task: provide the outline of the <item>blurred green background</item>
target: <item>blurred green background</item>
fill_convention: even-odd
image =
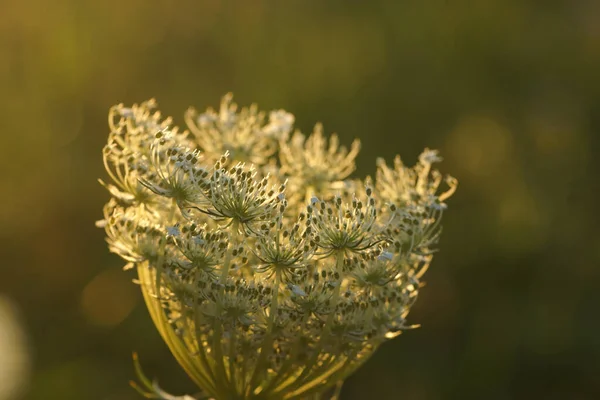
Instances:
[[[600,399],[600,240],[598,222],[600,127],[600,3],[596,0],[333,0],[329,1],[107,0],[5,0],[0,3],[0,179],[0,399],[123,400],[140,398],[127,384],[133,376],[131,351],[139,351],[144,370],[170,392],[193,393],[193,386],[169,354],[149,319],[131,275],[120,270],[123,262],[107,252],[103,232],[93,226],[108,195],[95,179],[105,177],[100,153],[107,136],[106,110],[113,104],[139,102],[155,96],[162,110],[181,124],[186,107],[217,106],[222,95],[232,90],[239,105],[257,102],[262,109],[284,108],[296,115],[297,126],[308,132],[317,120],[348,144],[356,137],[363,139],[357,175],[373,174],[377,155],[391,160],[398,152],[411,165],[424,147],[439,148],[446,161],[439,168],[459,178],[459,191],[450,201],[440,251],[426,277],[427,284],[409,320],[422,326],[387,344],[345,384],[341,399]]]

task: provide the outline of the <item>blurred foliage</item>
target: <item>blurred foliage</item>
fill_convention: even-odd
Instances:
[[[134,376],[131,351],[139,351],[143,368],[170,392],[193,392],[193,387],[157,335],[129,273],[120,271],[121,261],[107,252],[102,231],[93,227],[108,196],[95,179],[104,176],[100,153],[107,136],[106,113],[111,104],[137,102],[156,96],[163,111],[181,124],[186,107],[216,106],[222,94],[233,90],[240,105],[256,101],[263,109],[284,108],[296,115],[298,126],[307,132],[317,120],[348,144],[355,137],[363,139],[358,175],[373,174],[377,155],[391,160],[397,152],[411,165],[423,147],[439,148],[445,160],[440,169],[459,178],[459,191],[450,201],[440,253],[425,279],[429,282],[409,320],[424,325],[386,345],[344,386],[343,399],[600,399],[600,238],[594,216],[599,194],[600,102],[600,3],[596,0],[413,0],[331,1],[269,0],[224,1],[214,0],[150,1],[6,0],[0,3],[0,78],[2,195],[0,199],[0,292],[14,304],[15,321],[0,317],[0,332],[19,332],[13,325],[20,320],[25,336],[13,342],[28,343],[32,366],[24,389],[2,398],[120,400],[140,398],[126,383]],[[19,366],[4,365],[0,372],[25,370]]]

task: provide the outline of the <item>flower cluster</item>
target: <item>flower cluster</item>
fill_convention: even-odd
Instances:
[[[320,124],[308,138],[299,132],[291,133],[294,116],[282,110],[271,111],[268,118],[254,106],[238,109],[228,94],[217,111],[210,109],[201,114],[191,109],[185,114],[189,130],[180,130],[156,111],[154,100],[129,107],[119,105],[111,108],[109,116],[110,135],[102,155],[111,183],[102,183],[113,196],[104,209],[104,218],[98,225],[105,228],[110,249],[137,270],[143,294],[154,323],[179,363],[207,397],[218,399],[302,399],[326,394],[361,365],[382,343],[410,327],[405,319],[418,294],[420,278],[432,260],[432,248],[438,239],[444,202],[456,189],[456,180],[446,177],[447,191],[439,192],[443,177],[431,165],[441,160],[435,151],[425,150],[415,167],[406,167],[398,157],[392,168],[379,159],[375,179],[349,180],[360,145],[356,140],[349,150],[339,145],[336,135],[326,140]],[[172,398],[142,376],[148,395],[157,398]]]

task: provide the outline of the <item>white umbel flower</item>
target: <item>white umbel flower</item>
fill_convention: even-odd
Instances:
[[[384,342],[411,327],[405,320],[417,297],[421,278],[432,259],[446,199],[456,190],[456,179],[445,178],[450,189],[440,194],[438,188],[444,179],[431,165],[442,160],[436,151],[426,149],[415,168],[405,167],[398,156],[392,169],[379,159],[375,182],[350,178],[359,148],[357,140],[346,150],[334,135],[327,140],[319,124],[308,138],[298,131],[290,136],[294,116],[280,109],[267,114],[253,106],[239,110],[227,94],[218,110],[188,111],[185,117],[191,132],[181,131],[157,112],[154,100],[129,107],[119,105],[110,109],[108,143],[102,154],[111,182],[104,184],[111,196],[97,225],[106,231],[109,248],[136,269],[151,318],[174,356],[200,389],[203,395],[173,397],[145,378],[136,357],[135,365],[143,387],[136,387],[146,397],[163,399],[272,400],[326,398]]]

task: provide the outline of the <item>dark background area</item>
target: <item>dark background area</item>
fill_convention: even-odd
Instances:
[[[95,179],[105,177],[100,154],[108,133],[106,112],[112,104],[139,102],[155,96],[162,111],[182,126],[185,108],[217,106],[222,95],[231,90],[240,106],[256,102],[264,111],[282,107],[296,115],[297,126],[307,133],[318,120],[349,145],[356,136],[363,142],[356,175],[374,174],[376,156],[391,161],[397,152],[411,165],[424,147],[438,148],[445,159],[440,169],[459,178],[459,191],[449,201],[440,248],[409,321],[423,325],[384,345],[345,385],[341,399],[600,399],[600,239],[598,228],[600,125],[600,1],[571,0],[235,1],[202,0],[162,1],[5,0],[0,3],[0,188],[0,399],[123,400],[140,398],[127,384],[134,376],[130,353],[138,351],[145,371],[171,393],[193,393],[193,386],[162,343],[145,309],[132,272],[121,272],[122,261],[107,252],[103,232],[93,226],[109,196]]]

